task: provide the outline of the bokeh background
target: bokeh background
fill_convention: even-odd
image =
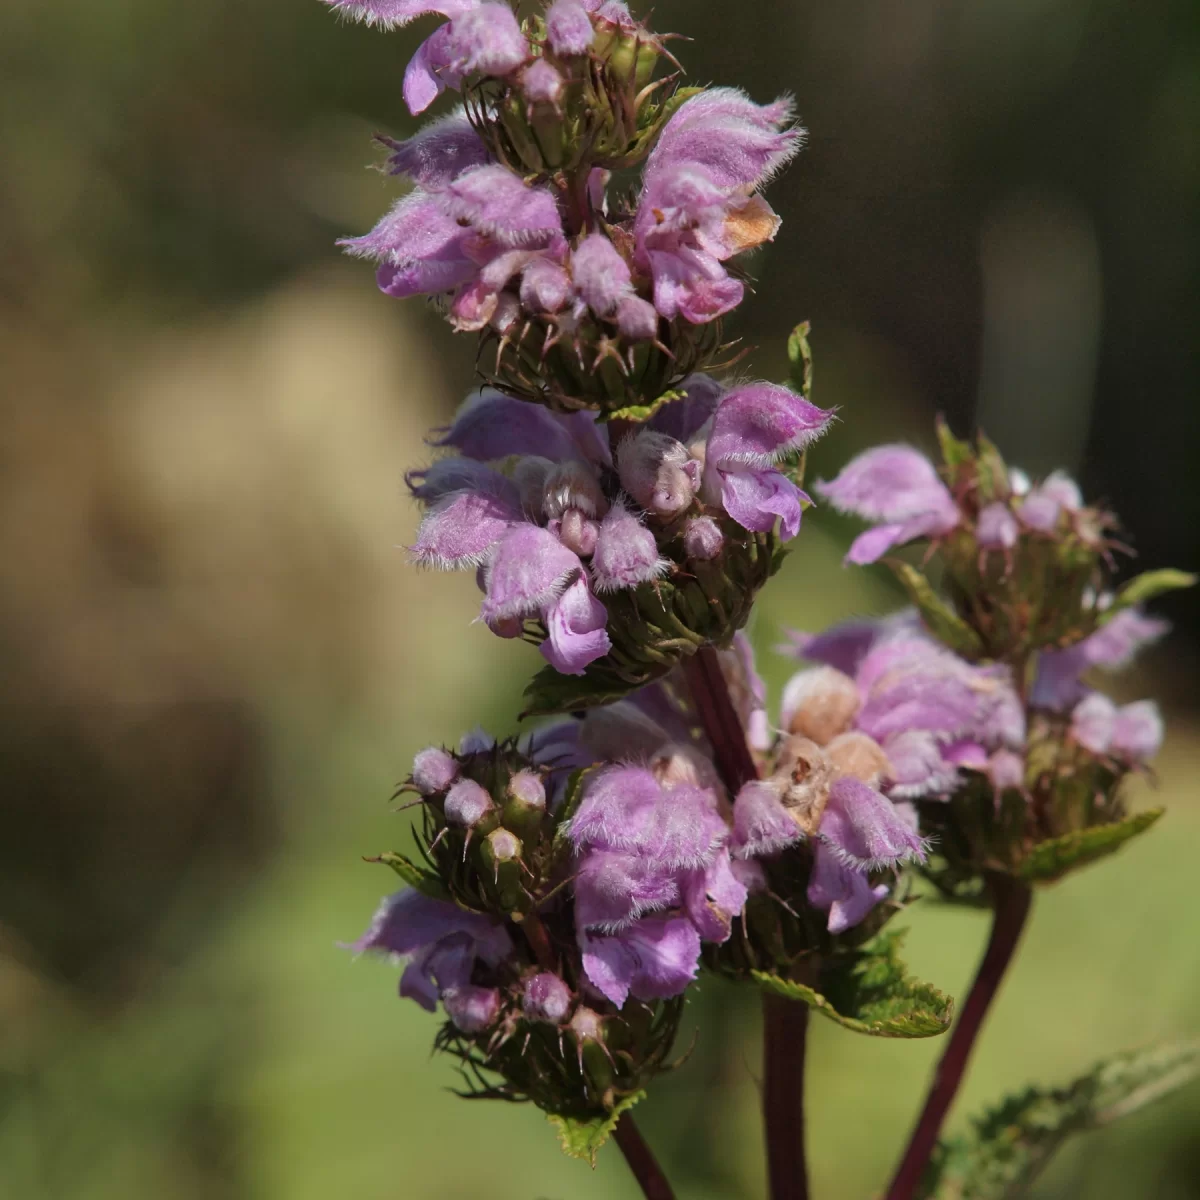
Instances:
[[[372,164],[371,132],[407,133],[400,74],[423,29],[385,35],[339,23],[315,0],[64,0],[0,6],[0,790],[0,1194],[18,1200],[436,1200],[630,1197],[631,1184],[615,1151],[594,1171],[563,1158],[533,1109],[456,1101],[451,1064],[428,1057],[434,1020],[395,998],[395,970],[333,948],[358,932],[391,879],[358,857],[407,843],[407,824],[387,799],[420,744],[453,739],[476,721],[509,731],[533,654],[469,626],[477,602],[471,578],[417,575],[402,554],[416,521],[400,475],[426,456],[420,439],[471,386],[472,352],[420,304],[379,297],[367,267],[339,260],[333,237],[367,229],[394,193]],[[1200,424],[1194,416],[1200,252],[1200,11],[1192,0],[757,0],[659,0],[654,24],[695,38],[676,47],[694,78],[743,85],[761,100],[790,89],[812,134],[807,152],[770,192],[786,221],[737,324],[760,375],[781,376],[788,328],[814,320],[818,400],[845,418],[814,459],[825,475],[861,444],[900,436],[927,443],[935,410],[963,429],[978,421],[1033,472],[1064,465],[1121,512],[1147,567],[1200,565]],[[1192,597],[1165,604],[1178,630],[1121,688],[1162,697],[1171,723],[1157,787],[1170,816],[1120,857],[1045,894],[954,1121],[1026,1080],[1065,1081],[1107,1050],[1200,1029],[1196,657],[1200,613]],[[691,1008],[700,1032],[693,1058],[644,1105],[643,1127],[691,1199],[760,1196],[757,1015],[750,997],[706,981]],[[938,1045],[872,1042],[815,1022],[809,1129],[818,1197],[859,1200],[880,1187],[912,1116]],[[1200,1094],[1195,1090],[1076,1144],[1037,1187],[1040,1198],[1200,1197]],[[751,629],[765,656],[784,625],[807,628],[897,602],[886,577],[839,567],[850,526],[816,512]],[[982,918],[920,903],[910,914],[912,965],[940,987],[961,994],[986,932]],[[775,689],[787,665],[765,659]]]

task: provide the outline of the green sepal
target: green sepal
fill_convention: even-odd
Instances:
[[[900,559],[888,558],[885,562],[905,590],[931,632],[942,642],[957,652],[969,657],[980,657],[984,648],[978,634],[956,613],[952,607],[935,593],[928,579],[914,567]]]
[[[1169,591],[1192,587],[1197,583],[1197,575],[1173,568],[1165,568],[1139,574],[1120,588],[1110,605],[1100,613],[1097,619],[1097,625],[1102,626],[1111,620],[1123,610],[1142,604],[1159,595]]]
[[[621,1116],[645,1097],[645,1091],[637,1091],[621,1098],[609,1113],[586,1118],[552,1113],[547,1113],[547,1119],[557,1131],[561,1148],[567,1156],[587,1161],[594,1169],[598,1152],[609,1138]]]
[[[397,852],[388,851],[365,861],[381,863],[389,867],[407,884],[429,897],[446,901],[452,901],[451,895],[437,876],[419,866],[406,856]]]
[[[947,467],[954,469],[970,461],[974,453],[970,443],[954,436],[945,418],[939,415],[936,421],[936,431],[943,459]]]
[[[657,413],[665,404],[685,398],[685,393],[675,388],[665,392],[652,401],[645,404],[631,405],[601,414],[598,418],[599,421],[625,420],[640,423],[647,421]]]
[[[1143,811],[1119,822],[1097,825],[1039,843],[1024,857],[1015,873],[1020,878],[1031,883],[1047,883],[1056,881],[1071,872],[1115,852],[1125,843],[1151,827],[1165,812],[1162,807]]]
[[[820,990],[767,972],[753,971],[753,977],[766,990],[792,1000],[800,1001],[849,1030],[873,1036],[895,1038],[920,1038],[939,1035],[949,1028],[953,1016],[954,1000],[935,988],[908,975],[898,955],[904,932],[884,933],[857,950],[838,955],[822,964]]]
[[[790,375],[793,386],[806,398],[811,400],[813,381],[813,358],[809,341],[811,329],[810,322],[804,321],[797,325],[788,338],[787,349],[791,367]]]
[[[568,856],[572,847],[567,835],[567,829],[582,801],[584,792],[582,784],[587,768],[580,768],[573,771],[569,776],[562,800],[555,814],[555,829],[552,854],[555,859]]]
[[[980,500],[984,503],[1008,496],[1011,489],[1008,468],[996,446],[981,432],[977,437],[976,480]]]
[[[1104,1061],[1066,1088],[1051,1090],[1033,1088],[1010,1098],[974,1122],[971,1133],[940,1143],[917,1193],[918,1200],[1000,1200],[1024,1195],[1031,1181],[1072,1133],[1099,1128],[1170,1093],[1200,1075],[1200,1040],[1191,1039],[1126,1053]]]

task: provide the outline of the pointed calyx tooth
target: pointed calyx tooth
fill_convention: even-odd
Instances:
[[[885,751],[872,737],[860,731],[848,731],[833,738],[825,748],[826,756],[839,776],[848,775],[876,788],[882,780],[894,777],[894,769]]]
[[[776,770],[772,778],[783,785],[782,803],[802,831],[809,835],[814,835],[819,826],[828,798],[830,788],[836,776],[835,769],[822,748],[809,738],[793,735],[786,738],[781,748]]]
[[[834,667],[820,666],[803,671],[792,677],[785,688],[782,703],[784,722],[788,732],[810,738],[819,745],[826,745],[836,736],[849,730],[861,706],[860,692],[854,680]]]

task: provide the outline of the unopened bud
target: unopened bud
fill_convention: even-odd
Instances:
[[[803,671],[792,677],[785,688],[782,700],[782,712],[785,724],[789,732],[810,738],[819,745],[824,745],[850,728],[861,704],[859,690],[853,679],[832,667],[822,666]]]
[[[500,907],[507,912],[514,912],[521,909],[524,896],[521,880],[522,867],[521,858],[523,847],[521,839],[506,828],[500,827],[492,830],[481,844],[479,852],[486,876],[490,874]]]
[[[710,760],[693,747],[683,743],[669,743],[650,757],[649,765],[651,772],[663,788],[668,790],[678,786],[701,788],[719,787],[719,779]]]
[[[987,773],[994,788],[999,791],[1021,788],[1024,784],[1025,764],[1022,756],[1010,750],[999,750],[991,755],[988,762]]]
[[[459,765],[452,755],[440,747],[431,746],[417,753],[414,759],[412,774],[412,783],[422,795],[432,795],[445,791],[459,776]]]
[[[511,777],[508,783],[506,799],[503,806],[502,819],[505,827],[513,830],[526,841],[534,838],[542,820],[546,807],[546,793],[542,779],[537,772],[526,769],[518,772]]]
[[[488,855],[495,864],[519,861],[522,851],[522,844],[520,839],[510,831],[504,828],[497,828],[488,835],[485,843]]]
[[[826,755],[838,775],[851,776],[875,788],[884,778],[892,777],[893,767],[881,745],[867,734],[857,731],[849,731],[834,738],[825,748]]]
[[[483,1031],[495,1023],[501,1007],[501,997],[498,989],[465,984],[445,989],[441,996],[443,1005],[452,1022],[464,1033],[475,1034]]]
[[[489,794],[477,781],[467,778],[460,780],[449,789],[444,805],[444,811],[447,822],[467,828],[474,828],[491,810],[494,805]]]
[[[562,1024],[570,1007],[572,996],[571,990],[564,981],[552,972],[541,972],[525,980],[522,1001],[524,1014],[531,1020],[546,1022],[556,1025]]]
[[[636,502],[648,511],[665,518],[673,517],[684,510],[692,503],[698,481],[698,466],[682,443],[668,435],[648,430],[643,430],[625,438],[617,448],[617,468],[622,486]]]
[[[716,558],[721,552],[725,541],[724,536],[717,522],[709,517],[697,517],[688,521],[684,534],[684,545],[687,556],[692,560],[706,561]]]
[[[469,755],[492,749],[496,740],[479,725],[461,736],[459,752],[461,756]]]
[[[543,103],[557,107],[563,95],[564,81],[559,71],[543,58],[538,58],[523,71],[520,78],[521,89],[525,99],[531,103]]]
[[[1020,531],[1018,521],[1006,502],[996,501],[982,508],[979,514],[976,527],[976,540],[978,545],[985,549],[1008,550],[1016,545]]]
[[[568,1027],[579,1044],[589,1041],[603,1042],[604,1019],[600,1014],[589,1008],[581,1005],[572,1017]]]

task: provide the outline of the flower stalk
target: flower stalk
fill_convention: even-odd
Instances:
[[[1014,956],[1031,911],[1033,890],[1026,884],[1007,875],[997,874],[990,878],[993,918],[988,944],[960,1016],[951,1032],[948,1045],[937,1067],[923,1108],[886,1194],[885,1200],[913,1200],[937,1143],[942,1127],[964,1078],[971,1056],[987,1015]]]
[[[618,1121],[613,1136],[641,1189],[646,1200],[674,1200],[674,1192],[667,1178],[631,1116],[625,1112]]]

